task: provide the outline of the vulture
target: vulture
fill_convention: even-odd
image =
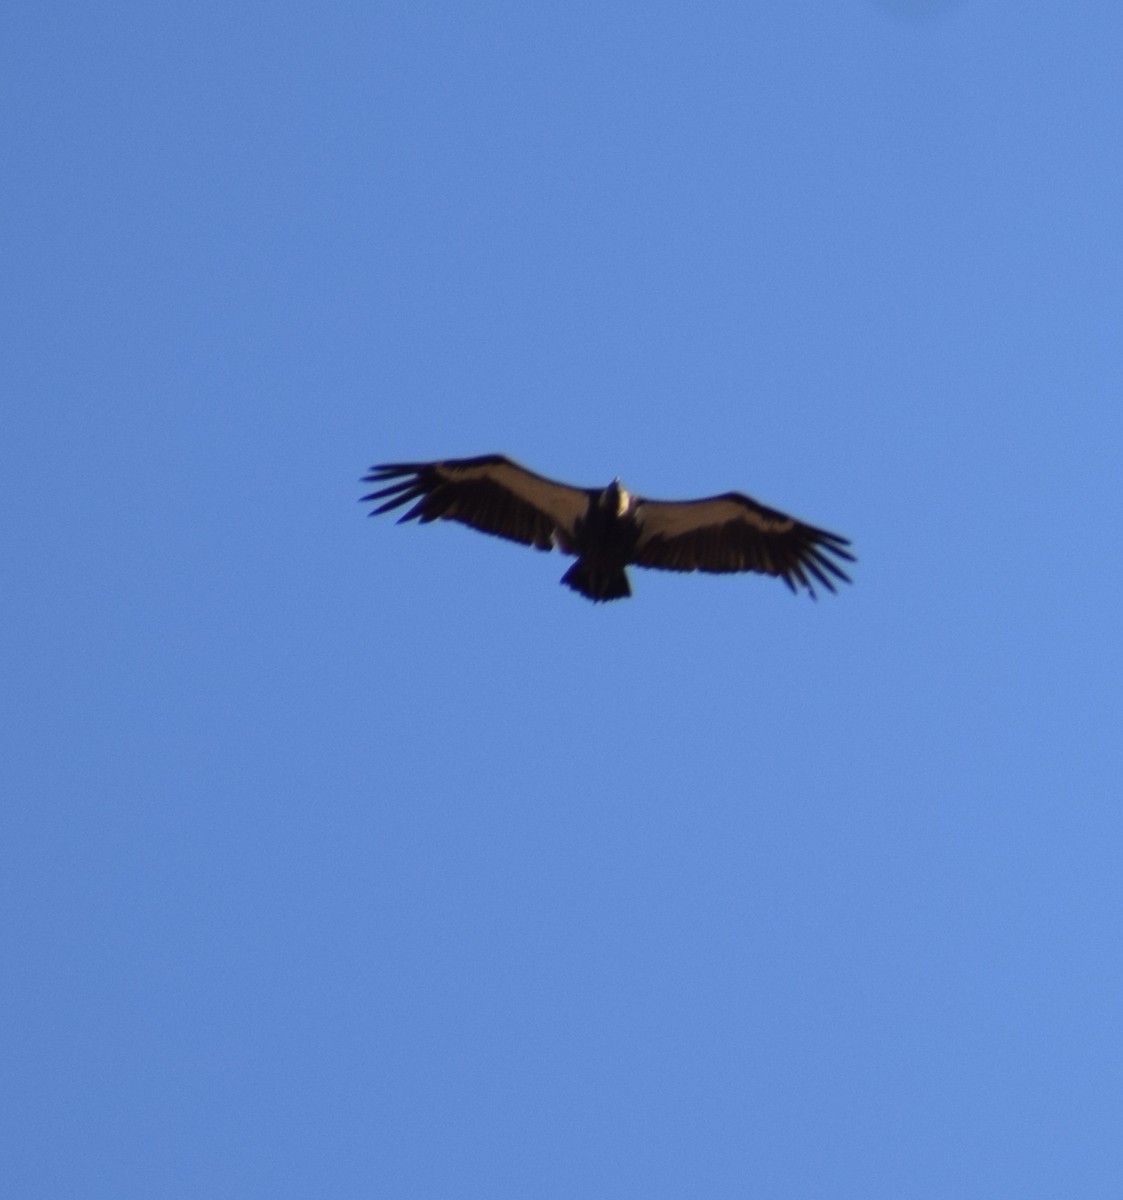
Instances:
[[[545,551],[555,547],[577,559],[560,582],[596,603],[631,596],[628,565],[681,572],[754,572],[780,577],[794,593],[802,588],[814,599],[816,584],[834,593],[836,581],[851,582],[840,562],[855,562],[848,539],[800,521],[737,492],[684,501],[653,500],[627,492],[617,478],[604,489],[575,487],[544,477],[500,454],[432,462],[393,463],[373,466],[362,481],[376,486],[361,502],[379,502],[369,515],[377,515],[410,504],[400,521],[448,519]]]

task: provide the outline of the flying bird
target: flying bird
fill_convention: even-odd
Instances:
[[[839,561],[855,562],[846,538],[802,522],[736,492],[687,501],[657,501],[628,493],[617,478],[604,489],[575,487],[546,478],[499,454],[434,462],[397,463],[374,466],[362,481],[379,486],[361,502],[380,501],[371,516],[412,504],[399,521],[447,519],[545,551],[556,548],[577,558],[560,582],[597,603],[631,596],[627,565],[683,572],[755,572],[780,577],[794,593],[803,588],[814,598],[816,584],[834,593],[836,581],[851,582]]]

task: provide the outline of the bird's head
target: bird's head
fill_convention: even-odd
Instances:
[[[601,494],[600,503],[602,508],[618,517],[624,516],[628,511],[632,501],[632,497],[621,484],[619,478],[615,478]]]

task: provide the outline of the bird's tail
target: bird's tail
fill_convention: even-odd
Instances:
[[[579,557],[562,578],[562,583],[595,602],[607,601],[631,596],[631,590],[627,574],[622,567],[607,567],[599,566]]]

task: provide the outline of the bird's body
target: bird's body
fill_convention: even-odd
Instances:
[[[545,551],[555,547],[577,558],[561,581],[595,602],[630,596],[627,565],[678,571],[733,572],[751,571],[778,576],[794,591],[801,587],[814,596],[815,582],[834,592],[834,580],[850,581],[836,560],[854,561],[846,539],[797,520],[735,492],[697,500],[672,502],[651,500],[628,493],[616,479],[605,489],[577,488],[543,477],[500,455],[426,463],[390,464],[373,467],[364,481],[385,485],[362,499],[380,502],[372,516],[414,502],[400,521],[450,519]]]
[[[639,534],[639,528],[632,514],[632,498],[615,480],[603,492],[591,495],[585,515],[576,521],[574,543],[579,548],[577,560],[563,576],[561,582],[597,602],[627,597],[632,594],[625,567],[632,562]]]

